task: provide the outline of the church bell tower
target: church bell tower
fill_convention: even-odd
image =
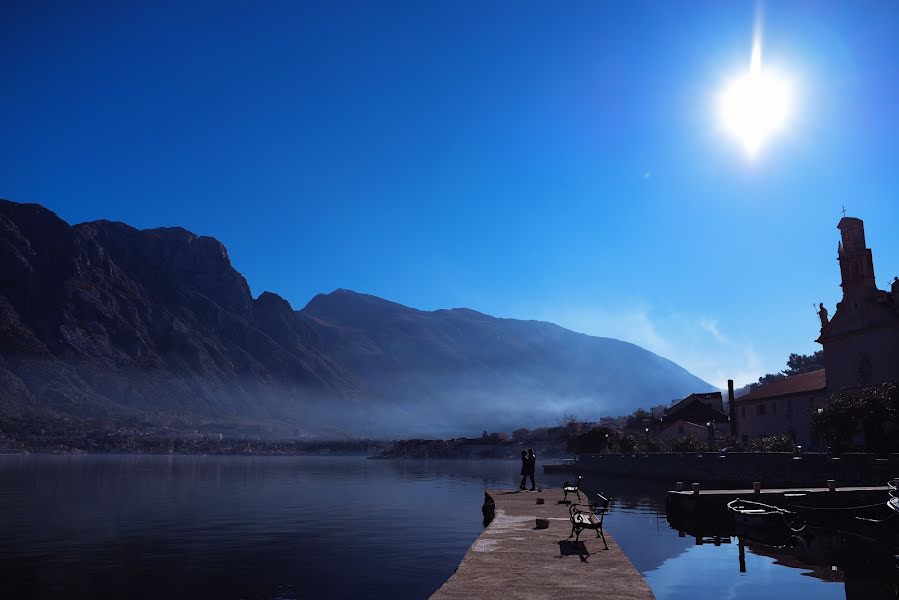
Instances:
[[[874,295],[877,290],[875,280],[872,253],[866,246],[863,220],[857,218],[849,217],[843,217],[838,224],[842,239],[838,246],[838,260],[840,264],[844,301],[857,301]]]

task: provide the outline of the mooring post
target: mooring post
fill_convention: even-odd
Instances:
[[[833,479],[828,479],[827,482],[827,486],[829,490],[829,491],[834,492],[836,488],[836,481]]]
[[[738,539],[739,557],[738,555],[739,563],[739,569],[740,573],[746,573],[745,551],[744,542],[742,536]]]
[[[755,494],[760,494],[761,488],[761,482],[755,481],[753,483],[753,490]]]
[[[730,425],[730,431],[732,436],[737,437],[737,425],[734,392],[734,383],[732,379],[728,379],[728,410]]]

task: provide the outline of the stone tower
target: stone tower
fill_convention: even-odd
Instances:
[[[823,345],[828,391],[873,385],[889,381],[899,382],[899,307],[895,295],[876,289],[872,252],[866,245],[863,220],[843,216],[838,225],[841,235],[838,251],[843,296],[832,319],[822,326],[821,334],[817,341]]]
[[[842,239],[838,246],[838,259],[840,266],[844,301],[850,298],[860,300],[871,296],[877,291],[874,272],[872,253],[866,246],[863,220],[850,217],[843,217],[838,225]]]

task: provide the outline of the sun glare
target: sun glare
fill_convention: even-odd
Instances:
[[[785,78],[774,72],[762,68],[760,35],[755,35],[749,72],[729,82],[720,97],[719,111],[723,128],[741,142],[750,158],[755,157],[768,139],[783,130],[787,124],[791,115],[793,100],[793,91],[791,83]]]

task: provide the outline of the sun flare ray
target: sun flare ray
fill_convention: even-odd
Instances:
[[[794,96],[792,82],[774,70],[763,68],[761,36],[758,31],[754,34],[749,70],[728,82],[719,99],[719,112],[722,128],[740,142],[750,158],[756,157],[767,140],[784,130],[791,117]]]

